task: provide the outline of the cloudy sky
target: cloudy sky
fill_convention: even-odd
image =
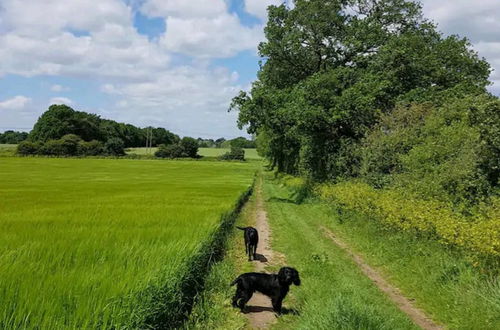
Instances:
[[[267,4],[281,4],[280,0],[0,0],[0,132],[7,129],[30,130],[39,115],[45,111],[50,103],[64,103],[77,109],[97,113],[104,117],[141,126],[151,125],[165,127],[181,135],[209,137],[234,137],[244,134],[235,127],[236,113],[226,113],[230,100],[241,89],[246,89],[255,78],[258,68],[257,45],[262,40]],[[469,37],[477,51],[498,69],[490,77],[495,83],[490,89],[500,96],[500,5],[498,0],[423,0],[425,14],[439,24],[440,30],[447,34],[458,34]]]

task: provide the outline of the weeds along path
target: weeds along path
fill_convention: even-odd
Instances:
[[[439,326],[420,309],[415,306],[408,298],[404,296],[398,288],[393,286],[389,283],[374,269],[366,263],[362,257],[354,252],[344,241],[337,237],[330,230],[323,226],[321,228],[327,237],[334,243],[348,254],[366,276],[397,305],[399,309],[409,316],[410,319],[417,325],[423,329],[429,330],[442,329],[444,327]]]
[[[264,208],[264,203],[262,195],[262,178],[260,178],[255,191],[256,204],[255,211],[255,222],[254,227],[258,230],[259,236],[259,242],[257,251],[258,257],[258,261],[255,261],[254,268],[256,272],[264,272],[266,267],[272,262],[274,261],[275,255],[270,246],[270,240],[271,234],[268,222],[267,214]],[[259,292],[255,292],[247,305],[247,314],[250,328],[255,329],[263,329],[267,328],[276,321],[276,317],[273,311],[270,299]]]

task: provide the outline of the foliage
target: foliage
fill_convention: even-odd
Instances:
[[[44,142],[50,140],[56,140],[67,134],[74,134],[79,136],[86,141],[96,140],[104,143],[113,138],[120,138],[124,143],[125,147],[136,147],[145,146],[146,134],[152,133],[152,140],[153,146],[161,144],[170,144],[179,142],[179,137],[171,132],[163,128],[139,128],[129,124],[118,123],[112,120],[102,119],[97,115],[74,110],[66,105],[51,105],[47,111],[39,118],[29,136],[29,140]]]
[[[8,130],[3,133],[0,133],[0,144],[18,144],[23,141],[25,141],[28,137],[28,133],[24,132],[20,132],[9,130]]]
[[[183,150],[184,157],[186,157],[195,158],[199,156],[197,154],[198,150],[198,142],[193,138],[189,137],[185,137],[181,139],[180,144]]]
[[[31,155],[38,155],[42,147],[42,144],[38,142],[24,141],[17,146],[17,152],[18,154],[26,156]]]
[[[173,144],[168,146],[164,145],[160,145],[155,153],[155,156],[161,158],[180,158],[184,157],[184,150],[180,144]]]
[[[438,101],[448,90],[461,90],[463,95],[484,93],[490,71],[489,65],[472,51],[468,41],[455,36],[445,37],[438,33],[434,25],[422,17],[420,3],[402,0],[355,0],[351,1],[331,0],[295,0],[295,7],[273,6],[269,7],[269,19],[265,30],[266,40],[258,48],[263,61],[258,77],[250,92],[242,92],[234,98],[230,108],[239,110],[239,128],[247,127],[249,133],[261,136],[260,148],[271,161],[271,165],[280,171],[293,174],[302,174],[316,180],[335,179],[357,175],[360,142],[383,114],[390,113],[397,103]]]
[[[422,200],[400,190],[391,189],[377,190],[364,183],[346,182],[333,185],[323,185],[318,187],[318,193],[321,198],[349,209],[358,211],[386,225],[394,227],[404,231],[414,232],[432,237],[436,236],[443,244],[452,245],[473,253],[479,257],[499,261],[500,255],[500,201],[498,197],[493,198],[490,205],[483,204],[472,212],[470,216],[466,216],[453,210],[448,204],[435,200]]]
[[[243,148],[239,147],[232,146],[229,152],[226,153],[220,156],[219,155],[219,159],[224,160],[238,160],[242,161],[245,160],[245,151]]]
[[[199,157],[197,153],[198,153],[198,141],[193,138],[188,137],[184,137],[180,142],[174,144],[168,145],[160,145],[158,149],[155,153],[155,156],[161,158],[195,158]]]
[[[125,155],[124,146],[124,141],[118,138],[109,138],[104,145],[104,149],[103,149],[105,154],[113,156],[120,156]]]
[[[500,134],[500,110],[500,101],[492,97],[484,96],[473,96],[454,100],[450,98],[448,103],[439,107],[429,105],[419,105],[399,106],[392,113],[382,116],[380,122],[367,136],[363,143],[360,174],[368,182],[376,187],[393,186],[400,187],[413,192],[424,199],[428,198],[449,202],[467,207],[487,197],[498,183],[500,153],[495,141]]]
[[[96,140],[91,140],[93,141],[81,141],[79,144],[78,149],[78,153],[79,155],[88,156],[97,156],[103,154],[104,150],[104,146],[101,142]]]

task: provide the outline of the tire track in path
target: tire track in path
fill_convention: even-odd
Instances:
[[[426,315],[424,311],[415,306],[411,300],[402,294],[402,293],[397,287],[393,286],[382,277],[382,275],[364,261],[361,255],[355,253],[348,244],[339,238],[331,231],[325,227],[321,226],[321,228],[326,236],[334,243],[348,254],[366,276],[397,305],[399,309],[409,316],[410,319],[417,325],[423,329],[430,330],[445,329],[442,327],[435,323],[430,317]]]

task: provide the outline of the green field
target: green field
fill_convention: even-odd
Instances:
[[[0,320],[0,328],[28,328],[37,327],[45,329],[115,327],[136,327],[152,322],[160,307],[168,305],[165,299],[175,303],[177,292],[183,284],[177,281],[184,273],[194,271],[187,266],[191,259],[209,239],[220,223],[221,214],[232,209],[240,195],[251,185],[255,168],[246,163],[197,162],[189,161],[161,162],[144,160],[22,158],[9,157],[0,159]]]
[[[199,148],[198,155],[205,157],[218,157],[230,150],[227,148]],[[157,148],[149,148],[151,149],[143,148],[129,148],[127,152],[129,154],[145,155],[149,154],[153,155]],[[262,159],[262,157],[258,155],[256,149],[245,149],[245,158],[250,160],[257,159]]]

